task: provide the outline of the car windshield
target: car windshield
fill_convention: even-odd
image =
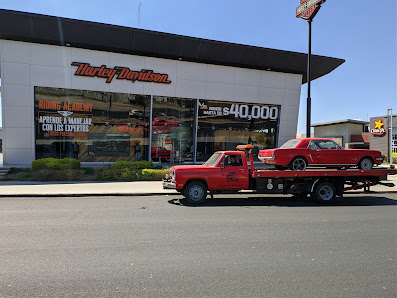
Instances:
[[[295,148],[300,142],[300,140],[291,140],[289,141],[288,141],[279,148]]]
[[[214,166],[216,165],[222,156],[222,154],[220,153],[214,153],[207,161],[205,164],[205,165]]]

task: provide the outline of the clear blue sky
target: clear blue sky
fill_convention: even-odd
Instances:
[[[349,118],[367,120],[370,116],[385,115],[387,108],[393,108],[397,113],[396,50],[396,0],[327,0],[313,22],[312,41],[312,54],[342,58],[347,61],[332,73],[312,82],[312,123],[316,123]],[[140,28],[216,40],[307,53],[308,26],[306,21],[295,18],[295,9],[299,4],[300,0],[249,0],[245,1],[229,0],[203,0],[199,1],[183,0],[82,0],[78,1],[74,0],[0,0],[0,8],[45,14],[133,27],[137,27],[138,6],[141,1]],[[305,132],[307,84],[302,87],[298,132]]]

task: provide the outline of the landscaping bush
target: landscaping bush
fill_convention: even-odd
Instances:
[[[41,170],[37,170],[33,172],[32,176],[32,180],[39,181],[80,181],[82,180],[85,173],[85,171],[84,170],[74,169],[70,169],[59,171],[61,170],[50,170],[45,169]]]
[[[74,169],[78,169],[82,166],[79,160],[68,158],[61,159],[51,158],[45,158],[43,159],[39,159],[32,162],[32,167],[33,171],[46,170],[59,170]]]
[[[393,164],[397,164],[397,153],[392,153],[392,162]]]
[[[164,175],[169,173],[169,169],[160,170],[150,169],[137,170],[125,169],[115,169],[111,168],[109,169],[105,168],[96,171],[96,180],[101,181],[160,181],[166,176]]]
[[[134,162],[122,161],[118,161],[117,163],[111,166],[112,169],[127,170],[136,170],[149,169],[153,169],[153,163],[148,161],[138,161]]]
[[[160,169],[162,170],[154,169],[143,169],[142,172],[141,180],[144,181],[160,181],[165,178],[165,176],[167,173],[168,175],[170,170],[168,169]]]
[[[141,172],[141,170],[119,169],[114,169],[112,168],[108,169],[104,168],[106,169],[101,169],[96,171],[96,180],[101,181],[135,181],[140,180]]]

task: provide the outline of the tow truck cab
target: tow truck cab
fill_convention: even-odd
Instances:
[[[175,189],[180,192],[183,192],[187,185],[193,181],[202,183],[207,190],[215,191],[218,190],[237,190],[248,189],[249,185],[250,170],[248,165],[246,153],[239,151],[219,151],[214,153],[210,159],[204,165],[190,165],[174,166],[171,168],[170,175],[167,180],[162,184],[166,188],[170,188]]]

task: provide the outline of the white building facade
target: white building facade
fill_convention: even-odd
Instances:
[[[257,149],[277,146],[296,136],[301,85],[304,81],[305,74],[277,71],[273,68],[261,69],[246,68],[221,61],[209,63],[208,59],[190,59],[182,54],[168,58],[162,53],[149,55],[128,53],[122,50],[107,50],[95,44],[86,44],[82,47],[72,42],[57,45],[52,42],[25,36],[13,37],[0,33],[0,61],[3,127],[4,165],[26,165],[39,158],[50,157],[73,157],[85,162],[114,162],[120,160],[149,160],[176,163],[198,163],[204,161],[216,150],[233,149],[237,144],[252,143]],[[63,19],[65,23],[69,21],[83,28],[95,25],[100,27],[107,26],[112,30],[115,26]],[[53,22],[53,17],[19,13],[18,17],[38,18],[37,23],[46,18]],[[340,59],[331,70],[325,70],[317,76],[325,74],[342,63]],[[16,12],[0,11],[10,18]]]

